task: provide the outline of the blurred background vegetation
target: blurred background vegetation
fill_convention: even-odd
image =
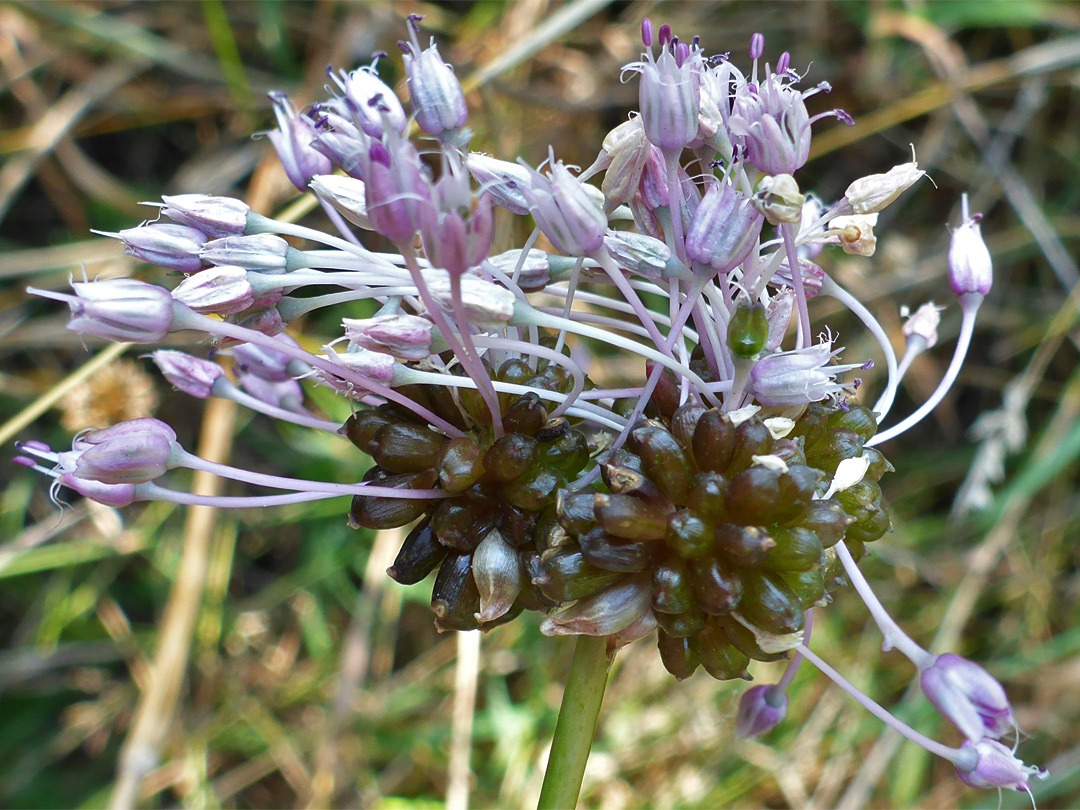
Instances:
[[[810,108],[845,108],[858,122],[852,130],[823,121],[800,183],[834,200],[852,179],[907,160],[912,143],[934,182],[919,184],[883,215],[875,258],[828,257],[828,268],[876,312],[901,346],[899,306],[946,303],[940,347],[917,360],[893,413],[900,417],[931,392],[948,361],[960,317],[945,280],[945,252],[961,192],[970,191],[996,262],[996,280],[958,387],[922,426],[884,448],[899,471],[883,482],[896,525],[862,565],[884,601],[919,641],[976,658],[1005,682],[1027,734],[1021,755],[1052,770],[1035,791],[1040,808],[1080,806],[1080,495],[1077,485],[1080,444],[1076,249],[1080,235],[1080,6],[1027,0],[975,2],[415,2],[205,2],[197,3],[6,3],[0,6],[0,412],[3,443],[34,437],[63,448],[73,431],[150,413],[170,422],[186,446],[268,472],[355,482],[366,463],[351,446],[173,393],[134,350],[121,354],[65,330],[66,312],[24,295],[25,284],[62,288],[72,273],[163,279],[88,230],[133,226],[161,193],[204,192],[242,196],[264,213],[280,210],[295,198],[266,141],[249,135],[272,122],[265,91],[284,88],[302,105],[323,96],[326,65],[352,68],[385,49],[384,78],[399,83],[403,16],[417,11],[471,88],[473,148],[539,163],[550,145],[566,161],[589,165],[604,134],[636,104],[636,85],[619,83],[619,67],[637,57],[639,19],[646,14],[741,60],[752,32],[762,31],[773,59],[782,49],[834,89]],[[150,807],[437,806],[469,789],[474,807],[534,804],[571,646],[540,635],[533,615],[484,635],[478,662],[432,628],[428,586],[400,587],[383,575],[400,538],[349,530],[343,502],[213,515],[152,503],[117,512],[79,499],[59,514],[41,476],[4,464],[0,517],[0,807],[96,807],[108,803],[123,761],[129,799]],[[757,743],[732,740],[733,714],[743,683],[717,683],[703,673],[676,685],[646,640],[623,650],[616,661],[581,801],[589,807],[996,807],[998,796],[965,789],[943,763],[896,739],[807,666],[799,671],[787,722]],[[960,739],[909,686],[914,671],[897,653],[886,653],[854,593],[845,593],[817,620],[814,647],[858,684],[927,734],[956,745]],[[837,330],[851,357],[873,353],[859,329],[821,301],[814,314]],[[325,392],[311,390],[314,403],[335,419],[346,414]],[[148,669],[154,659],[166,662],[170,683],[152,687]],[[758,680],[776,679],[776,665],[757,665]],[[133,726],[141,749],[122,755]],[[180,333],[172,346],[205,352]],[[1027,807],[1027,798],[1010,794],[1006,807]]]

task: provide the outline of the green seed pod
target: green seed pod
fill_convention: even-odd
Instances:
[[[815,533],[821,541],[824,548],[829,549],[843,538],[848,527],[854,522],[854,518],[849,516],[834,497],[827,500],[814,500],[808,506],[805,513],[799,520],[799,525]]]
[[[740,571],[715,557],[690,561],[688,565],[692,590],[699,605],[705,612],[714,615],[721,615],[732,612],[739,606],[744,591],[743,578]]]
[[[539,517],[538,513],[519,509],[501,498],[497,500],[496,515],[496,527],[502,535],[504,540],[516,549],[534,548],[534,534]]]
[[[464,431],[469,427],[454,396],[452,388],[439,386],[425,386],[431,410],[454,426]]]
[[[671,614],[683,613],[696,606],[686,562],[677,556],[671,555],[661,564],[654,569],[652,575],[652,604],[654,611]]]
[[[726,510],[730,521],[744,525],[762,525],[774,522],[781,512],[781,498],[779,486],[780,471],[763,466],[757,465],[742,471],[730,479],[725,501]]]
[[[606,571],[595,567],[587,562],[580,548],[575,545],[551,549],[543,553],[539,559],[539,573],[531,580],[542,595],[553,602],[560,603],[574,601],[599,592],[621,580],[624,575],[618,572]]]
[[[440,484],[449,494],[456,494],[466,491],[484,475],[483,452],[477,443],[466,437],[457,437],[449,440],[443,445],[437,467]]]
[[[441,450],[447,439],[426,427],[407,423],[397,423],[391,422],[379,429],[372,439],[370,453],[375,461],[383,468],[393,473],[408,473],[417,472],[434,466],[438,461]]]
[[[554,503],[557,491],[566,486],[567,481],[562,472],[554,468],[543,466],[537,466],[528,470],[521,476],[505,486],[502,494],[510,503],[523,510],[536,511]]]
[[[527,361],[521,358],[510,358],[500,365],[496,377],[498,381],[520,385],[524,385],[534,374],[533,370]],[[504,413],[511,407],[518,395],[503,392],[497,395],[500,403],[501,408]]]
[[[419,518],[432,503],[426,499],[404,499],[355,495],[350,506],[349,524],[354,528],[385,529],[403,526]],[[434,470],[426,470],[422,472],[388,477],[378,485],[403,489],[428,489],[434,486],[436,475]]]
[[[559,522],[569,533],[575,536],[585,533],[594,527],[597,521],[595,510],[595,502],[596,494],[590,491],[578,492],[570,492],[561,489],[557,496],[555,509]]]
[[[463,498],[443,500],[432,515],[432,528],[438,541],[450,549],[460,552],[469,552],[476,548],[484,537],[493,529],[495,517],[491,502],[474,500]]]
[[[728,642],[721,628],[711,616],[700,632],[692,638],[692,645],[699,658],[702,665],[711,676],[719,680],[726,680],[738,678],[750,679],[746,668],[750,659]]]
[[[665,542],[674,552],[685,559],[694,559],[703,557],[716,550],[711,527],[695,512],[688,509],[682,509],[668,515]]]
[[[537,394],[530,392],[516,399],[505,411],[503,418],[503,425],[506,433],[518,433],[530,436],[534,436],[541,428],[547,419],[547,411]]]
[[[794,427],[788,438],[804,437],[808,444],[827,430],[827,420],[836,410],[834,406],[824,402],[808,403],[802,416],[797,419]]]
[[[692,455],[693,449],[693,437],[700,419],[708,410],[700,403],[693,401],[687,401],[676,410],[672,416],[670,422],[672,434],[687,453]]]
[[[514,604],[521,589],[520,570],[516,551],[502,539],[501,533],[494,529],[486,535],[477,547],[473,555],[472,573],[479,592],[479,610],[475,616],[477,621],[483,623],[491,622],[505,615]]]
[[[805,441],[803,437],[793,438],[784,437],[783,439],[775,440],[772,449],[771,454],[776,456],[783,460],[789,467],[795,465],[806,465],[806,459],[804,447]]]
[[[590,457],[587,439],[581,431],[571,428],[560,436],[550,441],[543,442],[539,447],[540,464],[560,469],[567,477],[576,475],[586,466]]]
[[[831,601],[826,592],[823,570],[801,572],[791,571],[779,571],[780,576],[799,598],[804,609],[826,605]]]
[[[652,541],[630,541],[608,534],[602,528],[597,527],[579,536],[578,540],[584,556],[588,563],[600,569],[625,573],[636,573],[646,570],[658,560],[665,549],[659,544]]]
[[[764,571],[758,570],[743,572],[744,593],[739,605],[740,614],[749,622],[761,629],[779,635],[793,633],[803,628],[805,616],[800,599],[778,575]]]
[[[679,384],[671,370],[661,367],[658,381],[652,396],[652,402],[663,417],[670,418],[679,406],[680,393]],[[646,378],[652,377],[656,364],[652,361],[645,361]]]
[[[770,552],[764,564],[769,569],[775,571],[807,571],[820,569],[823,563],[824,549],[820,540],[815,533],[800,526],[775,527],[771,532],[777,546]]]
[[[715,548],[728,561],[740,567],[746,568],[755,567],[765,561],[774,549],[776,543],[767,530],[759,526],[747,526],[729,523],[717,526],[714,535]]]
[[[765,308],[757,303],[752,304],[742,299],[729,320],[727,336],[727,344],[733,355],[739,358],[752,359],[761,353],[768,337],[769,327]]]
[[[673,501],[679,501],[684,497],[689,486],[692,474],[690,462],[682,448],[669,431],[660,427],[644,427],[634,430],[631,434],[638,447],[638,451],[642,461],[643,472]]]
[[[452,554],[447,555],[439,569],[432,592],[431,608],[436,617],[435,626],[441,633],[450,630],[465,631],[477,629],[479,624],[475,617],[480,605],[480,595],[472,574],[472,554]]]
[[[483,462],[487,478],[491,481],[502,483],[516,479],[532,466],[537,456],[537,441],[533,438],[519,433],[507,433],[493,443],[484,455]]]
[[[698,667],[699,661],[697,654],[689,638],[675,637],[669,635],[661,629],[658,632],[657,645],[663,665],[678,681],[682,681],[690,677]]]
[[[735,429],[734,448],[729,465],[723,472],[730,478],[742,471],[750,468],[753,463],[753,456],[759,456],[771,454],[774,441],[771,433],[757,415],[743,422]]]
[[[826,477],[821,471],[803,464],[789,464],[787,473],[781,475],[779,481],[780,502],[775,519],[779,521],[790,520],[804,513],[809,506],[815,494]]]
[[[727,521],[727,512],[725,502],[729,484],[723,476],[715,472],[702,472],[693,477],[686,499],[686,505],[708,524],[717,525]]]
[[[403,585],[411,585],[422,581],[441,561],[447,552],[446,547],[436,541],[431,526],[430,520],[426,519],[416,525],[403,542],[393,564],[387,571],[388,576]]]
[[[730,616],[718,616],[711,618],[720,628],[725,638],[738,650],[752,660],[764,662],[773,662],[788,659],[788,654],[784,652],[778,653],[767,653],[761,649],[752,631]]]
[[[663,512],[645,501],[628,495],[614,495],[596,494],[594,498],[594,510],[597,523],[609,534],[631,540],[659,540],[664,538],[667,530],[667,517]]]
[[[829,416],[826,423],[829,428],[837,429],[841,428],[854,431],[865,442],[876,434],[878,427],[876,418],[872,410],[861,404],[855,404],[850,406],[847,411],[837,410]]]
[[[696,607],[680,614],[660,613],[655,614],[656,623],[664,632],[673,637],[691,637],[698,633],[704,626],[706,619],[706,614]]]
[[[879,481],[886,473],[893,472],[895,469],[888,461],[881,452],[874,448],[864,448],[862,456],[869,459],[869,465],[866,473],[866,477],[874,481]]]
[[[735,448],[735,436],[736,428],[716,409],[706,411],[699,419],[692,437],[692,448],[694,459],[699,470],[711,472],[723,472],[730,464]]]
[[[857,433],[851,430],[841,428],[830,430],[807,442],[806,455],[808,464],[824,471],[830,475],[834,474],[840,461],[860,455],[862,451],[862,440]]]
[[[346,421],[341,431],[353,444],[366,454],[372,455],[373,441],[377,432],[391,421],[386,415],[374,409],[365,409],[353,413]]]

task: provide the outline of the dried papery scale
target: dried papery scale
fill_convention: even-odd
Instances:
[[[170,290],[130,279],[74,283],[74,294],[33,290],[71,307],[73,331],[150,345],[181,329],[203,332],[234,357],[240,386],[212,362],[169,351],[154,358],[178,388],[197,397],[226,396],[267,416],[347,438],[370,462],[358,483],[346,484],[290,479],[203,461],[184,450],[166,424],[145,420],[78,437],[67,453],[26,441],[17,460],[83,495],[117,507],[143,500],[263,507],[351,494],[348,525],[366,530],[409,528],[388,575],[406,586],[433,579],[431,607],[439,631],[491,629],[529,610],[542,613],[543,633],[602,637],[611,649],[655,633],[661,662],[680,681],[701,668],[717,679],[749,678],[750,661],[792,660],[782,682],[750,698],[743,727],[756,734],[779,722],[787,705],[783,690],[801,659],[809,660],[865,706],[868,698],[808,649],[812,615],[847,584],[863,599],[886,641],[912,661],[933,704],[969,736],[963,748],[946,748],[878,711],[884,722],[953,764],[967,784],[1029,790],[1028,777],[1042,775],[997,750],[1014,714],[997,682],[976,664],[929,654],[902,633],[855,564],[892,526],[881,478],[893,469],[877,446],[918,422],[943,398],[962,367],[978,310],[992,283],[992,261],[966,200],[948,255],[949,279],[963,318],[954,357],[934,394],[908,417],[879,433],[912,356],[936,343],[937,308],[927,303],[902,363],[874,315],[829,275],[826,245],[867,257],[875,251],[877,214],[923,175],[914,161],[857,181],[831,206],[800,189],[795,174],[808,159],[812,126],[825,117],[851,123],[838,109],[810,115],[806,102],[829,86],[801,90],[788,53],[762,65],[764,38],[753,36],[749,75],[724,57],[708,58],[696,36],[686,42],[645,20],[642,58],[623,70],[640,76],[640,112],[608,136],[594,165],[577,175],[550,151],[539,168],[469,152],[468,111],[461,85],[434,45],[421,47],[418,17],[410,16],[404,66],[414,121],[432,138],[419,145],[408,138],[405,108],[372,66],[331,76],[340,93],[300,114],[282,94],[272,94],[279,128],[270,138],[295,186],[315,192],[338,234],[258,215],[240,200],[194,194],[164,197],[160,213],[175,224],[149,224],[115,234],[134,255],[190,275]],[[878,343],[888,380],[873,404],[850,374],[873,365],[866,357],[842,364],[832,332],[812,330],[809,301],[828,295],[850,310]],[[164,486],[175,466],[203,470],[284,494],[202,497]],[[367,301],[367,318],[351,310],[318,353],[286,332],[313,310]],[[304,409],[299,379],[327,386],[351,403],[352,416],[340,427]],[[493,255],[493,205],[536,224],[528,243]],[[372,253],[348,223],[389,239],[397,253]],[[573,806],[577,792],[549,796],[545,785],[541,805]],[[601,660],[591,653],[593,699],[603,687]],[[536,248],[540,232],[561,256]],[[555,746],[549,776],[563,769]]]

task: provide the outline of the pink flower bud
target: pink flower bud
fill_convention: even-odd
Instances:
[[[247,219],[250,209],[248,205],[237,199],[201,194],[186,194],[171,196],[163,196],[162,214],[175,221],[202,231],[212,238],[243,234],[247,227]]]
[[[153,480],[168,471],[175,435],[170,428],[157,420],[147,419],[118,424],[108,429],[90,434],[82,440],[92,445],[80,453],[75,461],[74,476],[106,484],[140,483]]]
[[[188,226],[168,223],[156,223],[123,230],[116,234],[106,234],[111,236],[115,235],[124,242],[125,253],[165,268],[187,272],[193,272],[202,269],[203,263],[199,253],[208,238],[202,231]]]
[[[132,279],[112,279],[98,282],[77,282],[72,284],[75,296],[28,287],[27,291],[32,294],[67,303],[74,317],[68,325],[70,330],[111,340],[139,343],[157,343],[171,330],[174,318],[173,301],[167,289]]]
[[[736,733],[739,737],[748,738],[756,737],[766,733],[783,721],[786,715],[789,700],[787,694],[777,685],[759,685],[749,688],[740,698],[736,722]]]
[[[328,173],[332,167],[329,159],[311,146],[316,134],[314,123],[308,116],[300,115],[284,93],[274,91],[268,94],[274,105],[274,113],[279,128],[266,132],[267,136],[276,151],[287,177],[299,191],[305,191],[309,182],[314,175]]]
[[[365,319],[342,319],[346,338],[352,343],[369,350],[386,353],[403,362],[425,360],[432,352],[432,339],[433,325],[427,319],[403,313],[379,315]]]
[[[523,190],[529,205],[529,209],[540,228],[557,249],[568,255],[577,257],[590,255],[602,247],[607,228],[607,217],[585,189],[584,184],[570,173],[562,162],[555,162],[553,152],[549,158],[550,174],[546,175],[533,171],[531,175],[532,181],[529,187]]]
[[[928,699],[941,713],[957,726],[973,744],[986,737],[999,738],[1015,727],[1015,720],[1006,694],[1001,684],[979,665],[954,654],[938,655],[933,665],[923,670],[920,676],[921,686]]]
[[[1035,766],[1025,765],[1010,749],[995,740],[983,739],[976,743],[966,740],[961,747],[961,751],[972,751],[978,756],[975,765],[969,771],[957,766],[956,772],[961,781],[972,788],[987,789],[1003,788],[1025,793],[1031,793],[1030,778],[1044,779],[1050,774],[1046,771]]]
[[[236,266],[212,267],[188,277],[173,290],[172,295],[174,300],[185,305],[192,310],[204,314],[230,315],[245,310],[252,304],[255,295],[246,270]]]
[[[949,278],[952,289],[958,296],[969,293],[987,294],[992,286],[993,272],[991,255],[981,235],[979,222],[982,215],[967,216],[967,203],[965,194],[963,207],[965,216],[963,223],[952,234],[948,256]]]
[[[407,83],[417,123],[428,134],[438,138],[448,131],[455,132],[466,124],[468,112],[462,88],[450,65],[442,59],[434,42],[426,49],[421,48],[418,37],[418,15],[410,15],[408,23],[411,43],[399,43],[404,53],[403,58]]]
[[[192,396],[202,399],[211,396],[214,383],[223,376],[224,370],[216,363],[189,355],[183,352],[170,350],[159,350],[152,353],[150,357],[166,379],[176,388]]]
[[[728,273],[744,261],[757,241],[764,219],[745,197],[738,193],[732,185],[725,181],[717,181],[712,183],[696,210],[687,230],[685,245],[687,256],[694,261],[710,266],[718,273]]]

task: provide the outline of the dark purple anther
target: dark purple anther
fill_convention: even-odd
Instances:
[[[373,141],[370,146],[369,153],[371,160],[380,163],[389,168],[391,164],[391,157],[389,152],[381,142],[377,141]]]
[[[672,33],[671,28],[667,23],[660,26],[658,34],[658,42],[661,48],[666,48],[672,39]]]
[[[641,20],[641,37],[644,45],[651,48],[653,43],[653,29],[651,19],[646,17]]]
[[[752,35],[749,54],[751,59],[756,60],[761,58],[764,52],[764,46],[765,42],[763,34],[759,32]]]
[[[786,73],[790,66],[790,53],[786,51],[782,53],[777,62],[776,73],[782,75]]]

